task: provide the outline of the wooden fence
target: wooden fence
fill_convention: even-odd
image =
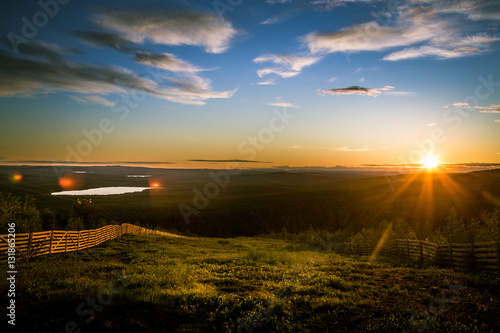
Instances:
[[[498,241],[471,243],[453,243],[445,245],[440,245],[430,242],[412,239],[397,239],[385,242],[379,249],[378,253],[383,255],[392,254],[405,256],[423,262],[433,262],[440,265],[456,268],[478,269],[493,272],[500,272],[500,242]],[[373,255],[376,246],[369,244],[344,243],[337,249],[341,252],[353,254],[368,255]]]
[[[42,232],[15,234],[15,251],[17,259],[25,259],[37,256],[58,253],[63,253],[81,250],[96,246],[110,240],[118,238],[125,234],[150,235],[160,235],[172,237],[184,237],[165,232],[143,228],[132,224],[125,223],[121,225],[108,225],[98,229],[77,231],[63,231],[55,230]],[[9,246],[8,235],[0,235],[0,261],[6,261]]]

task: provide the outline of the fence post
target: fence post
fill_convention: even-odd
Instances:
[[[409,246],[409,239],[406,239],[407,247],[407,256],[410,257]]]
[[[79,251],[80,236],[81,231],[78,231],[77,247],[77,251]]]
[[[472,241],[470,248],[471,246],[470,252],[471,250],[472,263],[473,267],[474,267],[476,259],[475,260],[474,244]]]
[[[33,233],[30,233],[29,235],[28,246],[27,250],[27,254],[30,255],[30,253],[32,246],[33,237]]]
[[[454,267],[453,254],[453,246],[452,244],[454,243],[450,243],[450,257],[451,265],[452,269]]]
[[[420,261],[423,262],[423,251],[422,240],[420,240]]]
[[[500,241],[497,241],[496,244],[496,255],[498,270],[500,273]]]
[[[66,231],[65,238],[66,236],[65,243],[65,253],[67,253],[68,240],[69,232],[70,231]]]
[[[53,236],[54,231],[52,229],[50,239],[49,250],[49,254],[52,254],[52,249],[54,234]]]

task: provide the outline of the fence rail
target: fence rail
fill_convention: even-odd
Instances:
[[[393,254],[405,256],[416,260],[437,262],[438,264],[455,268],[474,268],[492,272],[500,272],[500,242],[498,241],[471,243],[453,243],[444,245],[440,245],[430,242],[412,239],[397,239],[387,241],[383,246],[379,247],[378,254]],[[365,244],[344,243],[339,249],[340,252],[353,254],[370,255],[374,253],[376,246],[369,244]]]
[[[31,233],[15,234],[15,247],[16,258],[20,259],[43,255],[58,253],[64,253],[81,250],[96,246],[110,240],[118,238],[125,234],[150,235],[159,235],[173,237],[184,237],[177,235],[160,231],[143,228],[132,224],[125,223],[121,225],[108,225],[97,229],[77,231],[64,231],[56,230]],[[0,235],[0,261],[6,261],[7,259],[10,239],[8,235]]]

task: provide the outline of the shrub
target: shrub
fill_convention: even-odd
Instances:
[[[39,212],[35,205],[35,199],[29,196],[22,198],[14,196],[10,194],[6,196],[0,193],[0,234],[6,234],[7,232],[9,223],[15,223],[16,233],[28,233],[40,231],[42,230],[40,213]]]

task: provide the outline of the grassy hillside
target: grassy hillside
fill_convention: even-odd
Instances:
[[[157,236],[134,236],[128,235],[99,247],[75,253],[41,257],[17,265],[17,323],[22,332],[75,332],[79,329],[83,332],[386,332],[416,332],[420,330],[431,332],[492,332],[500,329],[500,283],[498,279],[474,277],[451,271],[433,268],[419,269],[409,263],[396,260],[380,259],[371,262],[365,257],[349,257],[337,255],[326,248],[314,248],[286,241],[255,238],[212,239],[206,238],[169,238]],[[6,280],[2,278],[1,289],[7,290]]]

